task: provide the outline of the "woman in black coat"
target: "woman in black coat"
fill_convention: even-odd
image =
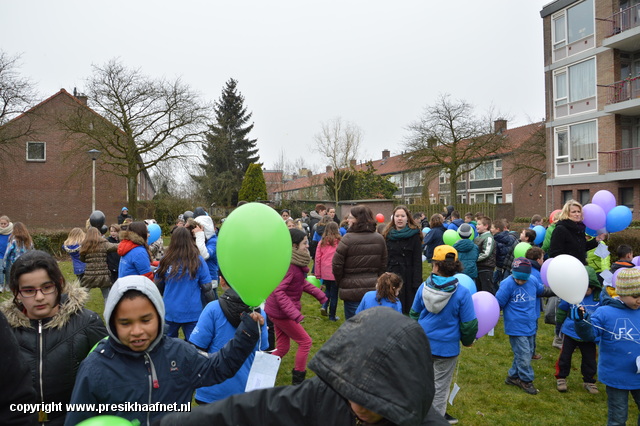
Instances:
[[[594,239],[587,241],[586,227],[582,221],[582,205],[574,200],[570,200],[565,203],[561,212],[558,217],[558,221],[551,237],[549,256],[552,258],[562,254],[567,254],[576,258],[586,265],[586,255],[587,251],[594,249],[602,238],[600,235]]]
[[[400,291],[399,298],[402,304],[402,310],[404,314],[408,314],[413,303],[417,289],[422,282],[422,234],[407,207],[400,205],[395,208],[391,222],[387,225],[382,234],[385,239],[388,253],[387,272],[393,272],[400,276],[404,283]]]

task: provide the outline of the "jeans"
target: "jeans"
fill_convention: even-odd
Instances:
[[[630,392],[638,408],[640,408],[640,389],[632,390],[627,390],[619,389],[608,386],[606,386],[606,390],[608,397],[608,413],[607,426],[625,426],[628,416],[628,394]],[[640,414],[637,421],[640,425]]]
[[[458,357],[441,357],[433,356],[434,379],[435,389],[434,398],[432,404],[432,408],[440,414],[444,416],[446,409],[450,391],[451,384]]]
[[[516,377],[525,382],[532,382],[534,379],[534,371],[531,365],[531,359],[534,353],[535,340],[535,336],[509,336],[509,340],[511,345],[514,356],[512,366],[509,370],[508,375],[511,377]]]
[[[312,340],[301,324],[293,320],[272,318],[275,327],[276,339],[276,349],[272,354],[282,358],[289,352],[290,346],[290,340],[292,339],[299,345],[295,357],[294,369],[298,371],[305,371],[308,357],[310,351],[312,346]]]
[[[325,294],[329,300],[322,306],[329,311],[329,319],[335,319],[337,309],[338,297],[338,287],[336,282],[332,280],[324,280],[325,289]]]
[[[185,323],[178,323],[169,321],[165,321],[168,327],[167,330],[167,336],[177,338],[178,336],[179,329],[182,327],[185,336],[185,340],[189,342],[189,338],[197,323],[197,321]]]
[[[346,301],[344,301],[344,308],[345,320],[347,320],[354,316],[360,302]]]

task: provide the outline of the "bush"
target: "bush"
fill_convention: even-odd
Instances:
[[[41,250],[51,254],[55,257],[61,257],[63,253],[62,250],[62,246],[68,235],[68,231],[62,230],[56,230],[52,231],[46,230],[32,232],[32,238],[34,243],[34,247],[38,250]]]

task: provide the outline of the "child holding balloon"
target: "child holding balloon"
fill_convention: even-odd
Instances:
[[[438,413],[446,417],[446,406],[453,375],[460,350],[460,342],[465,346],[472,346],[478,331],[478,324],[471,294],[467,288],[459,284],[454,275],[462,271],[462,266],[458,258],[458,253],[453,247],[446,245],[440,245],[433,250],[432,273],[418,289],[410,313],[410,317],[417,320],[429,338],[433,360],[435,388],[433,407]]]
[[[578,337],[586,341],[592,342],[599,339],[598,375],[601,382],[606,385],[608,412],[608,424],[625,425],[628,417],[628,400],[630,392],[636,404],[640,409],[640,377],[638,373],[637,361],[639,354],[640,309],[640,270],[630,268],[621,271],[618,275],[616,284],[617,298],[612,298],[605,292],[601,293],[601,306],[591,315],[584,306],[575,306],[571,308],[570,315],[573,320]],[[640,415],[637,422],[640,424]]]
[[[553,292],[535,278],[531,277],[532,266],[530,260],[524,257],[518,257],[513,262],[510,276],[501,282],[496,297],[504,316],[504,329],[509,338],[514,356],[512,365],[505,380],[506,384],[520,387],[529,394],[535,395],[539,391],[533,386],[534,371],[531,365],[532,358],[535,353],[535,337],[540,310],[537,299],[541,297],[553,296]]]

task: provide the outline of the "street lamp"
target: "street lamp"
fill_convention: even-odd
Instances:
[[[96,161],[99,157],[101,155],[101,151],[95,149],[87,150],[87,153],[92,160],[92,212],[96,210]]]

